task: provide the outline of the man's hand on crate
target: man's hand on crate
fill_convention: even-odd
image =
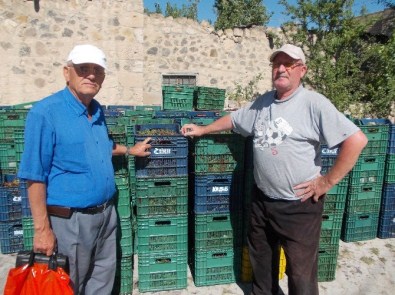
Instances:
[[[145,157],[150,155],[152,153],[148,150],[152,147],[151,146],[149,143],[152,139],[151,137],[147,137],[144,141],[138,142],[132,147],[128,149],[129,154],[132,155],[140,157]]]

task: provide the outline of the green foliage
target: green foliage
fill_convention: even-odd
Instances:
[[[256,99],[259,95],[258,90],[258,85],[259,81],[263,79],[262,74],[258,74],[258,75],[252,78],[253,79],[246,84],[248,85],[243,86],[237,82],[235,82],[235,87],[232,92],[228,94],[228,99],[236,102],[240,105],[244,102],[252,101]]]
[[[166,3],[165,13],[162,12],[162,9],[158,3],[155,3],[155,11],[151,12],[146,9],[143,11],[147,14],[155,13],[164,14],[165,18],[170,16],[174,18],[186,17],[187,18],[192,19],[197,21],[197,8],[200,1],[201,0],[188,0],[189,3],[190,1],[190,5],[187,5],[183,4],[180,9],[177,5],[178,4],[173,4],[173,5],[169,2]]]
[[[340,111],[347,112],[351,111],[353,116],[376,117],[387,117],[390,112],[390,107],[394,99],[395,62],[394,55],[394,36],[387,44],[380,44],[365,34],[365,30],[374,20],[367,21],[353,16],[352,10],[353,0],[312,0],[298,1],[298,5],[292,6],[285,0],[280,0],[279,4],[283,4],[292,20],[283,26],[283,31],[286,36],[286,41],[300,46],[305,50],[309,71],[304,79],[304,83],[329,98]],[[362,105],[362,108],[355,108]]]
[[[267,13],[266,9],[261,0],[216,0],[214,4],[214,8],[217,14],[217,19],[214,25],[216,29],[225,29],[237,27],[250,27],[254,25],[263,26],[269,22],[271,15]]]

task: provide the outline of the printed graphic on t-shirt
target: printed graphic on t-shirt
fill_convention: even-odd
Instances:
[[[293,129],[287,121],[281,117],[269,122],[265,131],[263,126],[257,126],[259,130],[256,134],[255,142],[255,146],[256,146],[262,149],[265,148],[274,147],[278,146],[292,133]]]

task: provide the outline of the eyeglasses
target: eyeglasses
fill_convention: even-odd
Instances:
[[[271,65],[273,69],[278,69],[282,64],[288,72],[295,68],[301,66],[303,66],[303,64],[296,62],[275,62],[277,63],[273,63],[269,64]]]
[[[105,71],[102,67],[83,64],[82,65],[72,64],[72,66],[75,70],[78,76],[87,76],[93,73],[94,75],[98,77],[102,77],[105,76]]]

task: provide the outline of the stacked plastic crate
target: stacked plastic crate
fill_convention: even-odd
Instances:
[[[191,86],[179,85],[164,85],[162,87],[163,109],[164,110],[190,111],[192,111],[194,106],[195,87]]]
[[[116,189],[116,200],[115,205],[119,220],[118,221],[119,226],[117,233],[117,268],[113,292],[115,294],[131,294],[133,289],[133,252],[132,221],[133,215],[131,203],[129,180],[128,158],[124,156],[113,156],[112,159],[114,170]],[[119,106],[117,107],[111,107],[105,111],[106,121],[110,138],[116,143],[126,145],[126,127],[129,119],[125,115],[125,110],[133,107]]]
[[[17,252],[24,249],[22,215],[22,194],[27,201],[26,190],[26,184],[18,179],[16,177],[24,146],[24,129],[26,116],[31,104],[7,107],[0,108],[0,174],[1,178],[0,189],[0,240],[1,252],[5,254]]]
[[[133,212],[132,212],[129,182],[129,175],[128,162],[126,156],[113,156],[112,159],[114,170],[116,189],[116,198],[115,205],[118,216],[117,247],[117,264],[116,275],[114,285],[113,294],[131,294],[133,289],[133,251],[132,224]],[[116,143],[122,144],[126,145],[126,127],[129,119],[125,115],[125,110],[133,108],[129,106],[112,106],[104,112],[110,138]]]
[[[356,121],[357,124],[368,138],[369,142],[361,154],[356,164],[350,173],[350,177],[348,191],[346,201],[346,205],[342,228],[341,239],[346,242],[352,242],[373,239],[377,236],[378,222],[381,200],[385,160],[387,150],[388,140],[389,121],[386,119],[361,119]]]
[[[342,180],[329,191],[326,194],[324,202],[324,209],[322,217],[322,222],[318,258],[318,281],[322,282],[334,280],[336,271],[337,261],[339,250],[339,242],[341,233],[342,223],[344,213],[348,187],[349,175],[347,174]],[[321,157],[322,167],[321,174],[325,175],[333,165],[338,155],[339,148],[329,149],[324,143],[321,147]]]
[[[242,194],[243,184],[240,180],[243,176],[243,170],[244,140],[241,136],[233,134],[213,134],[196,139],[194,143],[194,206],[191,216],[191,235],[193,239],[192,246],[194,250],[191,254],[191,269],[196,286],[221,284],[235,282],[239,276],[241,261],[242,229]]]
[[[389,136],[387,153],[386,158],[382,199],[379,218],[378,237],[381,238],[395,238],[395,124],[389,123]]]
[[[191,169],[192,170],[190,182],[192,190],[190,194],[194,196],[194,202],[190,216],[190,226],[191,248],[189,262],[195,285],[200,286],[231,283],[237,281],[240,275],[241,261],[242,231],[242,203],[244,162],[244,138],[239,135],[231,133],[210,134],[193,140],[190,151]],[[194,123],[203,120],[195,118]],[[205,125],[210,122],[204,122]]]
[[[136,181],[137,236],[139,292],[170,290],[175,289],[184,289],[187,285],[188,220],[188,162],[187,158],[188,148],[188,140],[180,134],[180,126],[176,124],[144,124],[135,126],[135,142],[141,141],[151,136],[151,156],[144,158],[135,158]]]

